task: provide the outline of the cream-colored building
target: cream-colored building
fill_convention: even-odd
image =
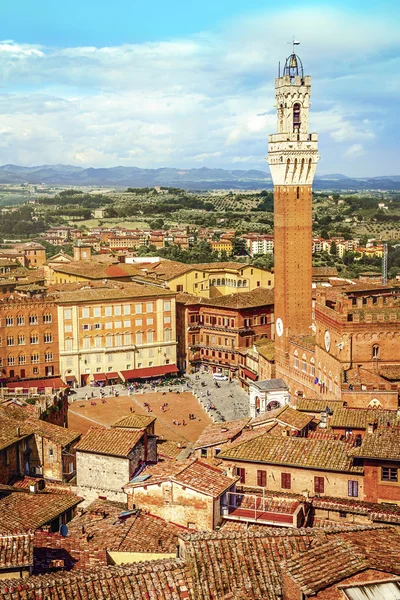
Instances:
[[[225,262],[188,264],[167,260],[163,260],[142,268],[142,275],[132,278],[164,286],[176,292],[185,292],[207,298],[213,298],[234,293],[254,290],[258,287],[267,288],[274,288],[274,275],[268,270],[244,263],[234,262]]]
[[[59,343],[60,351],[60,373],[64,381],[71,382],[75,381],[80,385],[94,381],[105,382],[121,377],[126,380],[135,379],[147,371],[151,377],[176,372],[176,353],[175,294],[169,290],[132,283],[97,282],[86,284],[64,284],[55,291],[58,310]]]

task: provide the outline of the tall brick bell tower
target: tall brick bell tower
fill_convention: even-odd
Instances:
[[[308,132],[308,116],[310,104],[311,76],[304,76],[301,59],[293,52],[286,60],[283,72],[275,81],[275,90],[277,114],[277,133],[269,135],[268,161],[274,186],[274,238],[275,272],[275,337],[277,366],[287,364],[289,341],[292,336],[313,334],[310,328],[312,321],[312,185],[319,156],[318,151],[318,134]]]

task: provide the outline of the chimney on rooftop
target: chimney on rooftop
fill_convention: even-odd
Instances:
[[[33,482],[35,483],[30,484],[29,488],[31,493],[32,493],[36,494],[38,491],[38,486],[37,482]]]

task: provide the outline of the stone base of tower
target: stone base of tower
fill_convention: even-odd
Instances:
[[[280,318],[283,324],[281,336],[277,327],[275,339],[277,355],[283,354],[279,362],[283,362],[285,355],[287,358],[289,340],[299,335],[311,335],[312,319],[312,185],[300,185],[298,186],[274,186],[274,225],[275,285],[274,291],[275,299],[275,324]]]

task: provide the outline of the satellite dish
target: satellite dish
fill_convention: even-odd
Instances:
[[[68,535],[68,528],[66,524],[62,524],[59,529],[59,532],[62,537],[67,537]]]

